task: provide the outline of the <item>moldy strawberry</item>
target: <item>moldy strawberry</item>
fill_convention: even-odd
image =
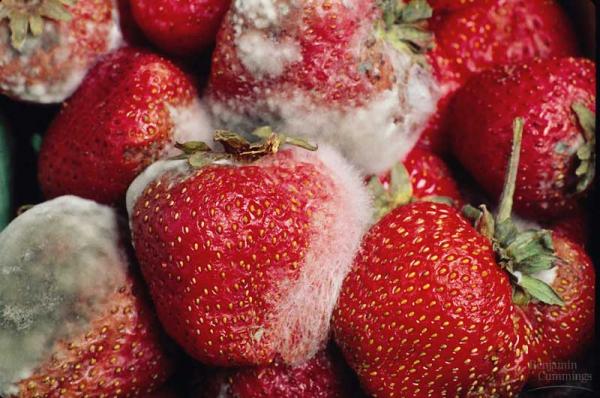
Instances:
[[[119,16],[115,0],[3,0],[0,5],[0,92],[15,99],[41,103],[59,103],[71,95],[77,88],[87,72],[96,62],[99,57],[121,46],[123,41],[119,25]]]
[[[210,151],[206,144],[194,142],[179,146],[184,152],[183,159],[158,162],[147,169],[129,188],[127,199],[135,250],[162,323],[169,334],[193,357],[207,364],[219,366],[266,365],[277,359],[289,364],[295,364],[307,360],[323,347],[328,337],[330,317],[344,276],[348,270],[371,212],[361,179],[339,154],[326,146],[313,153],[303,148],[316,149],[305,143],[273,132],[269,127],[257,129],[251,142],[229,131],[217,131],[215,139],[227,149],[225,153]],[[279,150],[281,145],[291,142],[305,147]]]
[[[67,101],[45,135],[40,155],[38,170],[39,181],[45,196],[49,198],[67,194],[73,194],[107,204],[118,204],[124,201],[126,189],[134,178],[153,162],[172,153],[176,142],[209,137],[212,131],[209,118],[199,100],[192,80],[173,64],[165,59],[154,54],[129,48],[125,48],[107,56],[91,71],[80,88],[71,99]]]
[[[163,383],[172,372],[173,358],[164,346],[165,340],[142,283],[128,260],[126,243],[122,239],[118,217],[112,209],[77,197],[62,197],[33,207],[14,220],[0,235],[0,269],[2,273],[0,295],[0,392],[5,397],[14,397],[105,396],[144,397]]]

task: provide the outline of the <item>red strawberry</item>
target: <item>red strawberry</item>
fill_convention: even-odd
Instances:
[[[402,163],[398,163],[389,171],[377,177],[372,177],[369,183],[369,187],[375,199],[376,220],[396,207],[416,201],[426,200],[450,203],[461,209],[462,201],[461,195],[448,167],[443,160],[430,151],[419,148],[414,148]]]
[[[206,49],[214,43],[221,21],[229,6],[230,0],[137,0],[131,0],[132,9],[135,20],[149,39],[161,49],[167,53],[180,56],[192,56]]]
[[[120,241],[118,220],[112,209],[75,197],[62,197],[34,207],[17,218],[0,235],[2,286],[0,294],[0,394],[6,397],[113,396],[142,397],[163,383],[172,371],[172,362],[163,346],[163,337],[143,287],[128,263],[125,244]]]
[[[437,90],[427,68],[422,65],[422,54],[427,48],[430,36],[419,27],[430,14],[430,10],[422,0],[413,0],[408,6],[393,0],[382,2],[367,0],[348,2],[343,0],[289,1],[234,2],[219,33],[213,58],[208,94],[213,113],[227,126],[244,130],[267,123],[283,131],[336,145],[347,157],[369,173],[378,173],[390,168],[398,158],[403,158],[412,148],[437,100]]]
[[[450,396],[474,394],[497,394],[508,396],[520,389],[528,377],[528,346],[534,344],[527,322],[517,314],[511,300],[511,288],[508,278],[497,265],[490,242],[469,225],[454,209],[446,205],[427,202],[418,202],[397,208],[375,225],[365,238],[353,270],[345,280],[333,321],[335,336],[350,364],[358,374],[367,393],[377,397],[408,396]]]
[[[515,396],[527,380],[533,364],[540,360],[547,338],[545,325],[526,316],[535,307],[548,313],[558,310],[572,298],[568,294],[563,298],[542,279],[558,267],[560,273],[569,271],[560,264],[580,262],[558,248],[554,252],[552,235],[542,230],[519,231],[510,218],[518,167],[523,120],[515,121],[512,156],[498,216],[494,220],[483,206],[481,212],[469,206],[464,212],[475,220],[476,231],[452,208],[443,204],[420,202],[397,208],[376,224],[366,236],[352,271],[345,280],[333,321],[335,337],[368,393],[378,397],[407,396]],[[586,297],[573,328],[594,324],[589,311],[590,290],[586,280],[583,284],[573,283],[574,290]],[[547,351],[559,358],[552,342]],[[514,305],[513,300],[524,307]]]
[[[87,72],[101,55],[109,52],[123,44],[118,19],[118,12],[114,0],[35,0],[3,0],[0,5],[0,85],[0,93],[17,99],[41,103],[58,103],[71,95],[79,85]]]
[[[370,215],[366,194],[359,178],[340,156],[330,149],[322,148],[315,154],[299,149],[276,152],[285,139],[264,127],[255,133],[263,137],[259,143],[250,144],[233,133],[219,131],[216,137],[234,155],[205,152],[191,153],[195,149],[206,150],[197,143],[181,147],[192,156],[187,160],[159,162],[146,170],[130,187],[127,200],[135,249],[160,318],[167,332],[193,357],[208,364],[221,366],[267,364],[279,357],[286,363],[297,363],[311,357],[323,344],[327,337],[330,317],[342,280],[349,268],[361,235]]]
[[[580,358],[587,348],[591,346],[594,334],[595,280],[594,265],[581,246],[559,235],[553,234],[553,242],[556,253],[560,261],[555,269],[544,271],[544,278],[564,300],[564,307],[550,306],[539,304],[530,304],[523,308],[543,342],[540,360],[541,364],[556,363],[562,363]],[[533,381],[537,384],[546,384],[553,382],[547,378],[548,369],[543,367],[533,367],[535,377]]]
[[[536,58],[549,58],[553,56],[578,56],[577,41],[569,19],[556,0],[531,1],[527,0],[480,0],[476,1],[454,0],[438,0],[431,3],[435,11],[429,22],[429,28],[435,35],[435,47],[428,55],[428,59],[441,86],[445,97],[438,103],[438,110],[420,139],[420,143],[437,151],[447,151],[448,137],[444,131],[447,108],[451,95],[474,74],[495,66],[510,63],[519,63]]]
[[[579,199],[592,183],[594,171],[594,116],[590,110],[595,108],[595,65],[590,61],[582,59],[563,58],[544,61],[538,60],[526,64],[500,67],[484,72],[471,80],[454,96],[450,129],[453,134],[453,152],[467,170],[491,197],[497,198],[502,189],[505,166],[504,161],[510,152],[511,142],[511,123],[516,116],[524,115],[525,128],[515,205],[517,212],[532,219],[545,219],[558,216],[575,208]]]
[[[589,219],[589,216],[586,210],[583,206],[578,206],[576,209],[563,217],[546,225],[546,227],[553,230],[555,234],[559,234],[580,245],[585,247],[589,241],[590,232],[588,223]]]
[[[50,198],[66,194],[73,194],[108,204],[118,203],[124,199],[126,189],[134,178],[155,160],[168,154],[176,141],[185,141],[195,137],[204,138],[211,132],[207,116],[198,101],[193,83],[175,66],[159,56],[131,49],[124,49],[108,56],[92,70],[82,86],[66,104],[49,129],[44,139],[39,162],[39,180],[45,195]]]
[[[244,368],[232,370],[221,370],[211,376],[207,384],[203,386],[204,394],[200,394],[198,398],[269,398],[273,397],[282,398],[347,398],[359,396],[356,390],[357,386],[351,378],[351,372],[343,362],[344,361],[326,350],[322,350],[306,363],[294,366],[277,363],[268,366]]]

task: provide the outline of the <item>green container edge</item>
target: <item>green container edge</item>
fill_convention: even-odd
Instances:
[[[12,202],[11,196],[12,186],[12,163],[10,145],[10,139],[8,135],[8,131],[5,120],[0,116],[0,232],[9,223],[11,218]]]

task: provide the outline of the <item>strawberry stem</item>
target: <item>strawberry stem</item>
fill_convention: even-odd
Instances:
[[[522,138],[523,128],[524,123],[522,118],[516,118],[513,123],[513,140],[509,164],[507,169],[504,188],[501,196],[498,213],[496,218],[496,222],[499,223],[503,222],[510,218],[512,210],[517,177],[520,158],[520,154]]]

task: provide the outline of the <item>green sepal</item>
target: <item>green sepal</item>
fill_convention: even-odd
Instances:
[[[390,171],[390,182],[386,188],[378,176],[373,176],[369,181],[368,188],[373,198],[374,216],[374,220],[377,221],[397,207],[418,201],[441,203],[451,205],[455,204],[452,199],[447,197],[434,195],[418,198],[414,196],[413,188],[411,179],[407,169],[400,161],[394,165]]]
[[[495,229],[495,221],[491,213],[487,209],[486,205],[481,205],[478,209],[471,205],[465,205],[462,210],[463,214],[472,224],[477,230],[480,234],[493,241],[494,237]]]
[[[434,39],[434,35],[426,29],[426,22],[432,15],[433,11],[426,0],[412,0],[407,3],[396,0],[385,0],[380,2],[380,7],[383,12],[382,21],[377,27],[376,31],[377,35],[392,45],[396,50],[411,53],[420,64],[426,64],[423,54],[433,47]]]
[[[421,201],[430,202],[444,204],[451,206],[455,206],[455,202],[452,198],[444,196],[434,195],[431,195],[423,197],[420,199]]]
[[[368,187],[374,199],[374,217],[375,221],[380,219],[395,208],[402,205],[405,205],[411,202],[413,198],[413,193],[412,184],[408,172],[403,164],[399,162],[394,165],[390,171],[390,180],[388,189],[385,187],[377,176],[372,177],[369,182]]]
[[[180,143],[179,142],[175,144],[175,148],[179,149],[185,154],[192,154],[198,152],[210,152],[211,148],[206,143],[199,141],[188,141],[190,142]]]
[[[590,110],[582,103],[577,102],[572,105],[572,109],[575,113],[580,124],[583,129],[584,143],[583,142],[576,152],[579,164],[575,172],[578,179],[576,187],[576,193],[581,193],[587,190],[591,185],[595,176],[595,123],[595,113]]]
[[[408,3],[401,10],[401,20],[408,23],[419,22],[431,18],[434,10],[430,6],[426,0],[413,0]]]
[[[517,285],[522,288],[526,296],[526,299],[530,299],[527,296],[533,297],[539,301],[549,305],[553,305],[564,306],[564,302],[558,294],[554,290],[554,289],[544,282],[526,274],[522,274],[514,278]]]

